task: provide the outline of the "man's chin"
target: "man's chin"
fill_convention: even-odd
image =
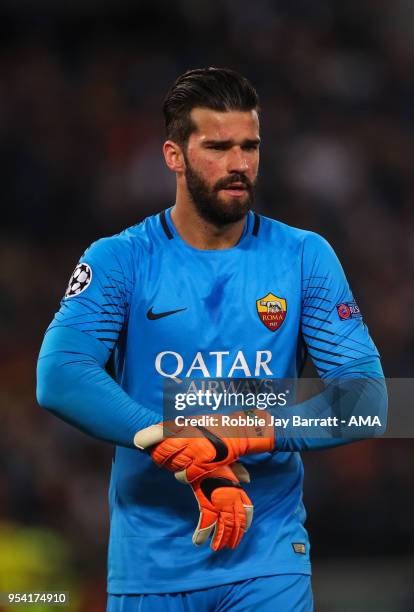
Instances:
[[[239,195],[232,195],[231,193],[227,193],[224,197],[219,197],[217,201],[217,209],[220,209],[224,217],[226,214],[238,216],[239,218],[243,218],[247,214],[251,208],[252,201],[249,193],[246,193],[241,196]]]
[[[250,192],[246,189],[222,189],[219,191],[220,197],[219,195],[220,199],[233,199],[240,202],[245,201],[250,199]]]
[[[220,198],[217,202],[217,205],[209,210],[210,219],[218,226],[228,225],[242,220],[248,213],[251,207],[251,201],[248,195],[242,201],[239,196],[233,197],[226,197],[225,201]]]

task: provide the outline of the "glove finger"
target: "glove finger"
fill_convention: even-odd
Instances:
[[[242,502],[241,498],[239,496],[235,501],[233,506],[234,516],[234,525],[233,534],[229,545],[231,549],[232,548],[236,548],[239,544],[245,533],[247,531],[248,515],[246,511],[246,506]]]
[[[199,546],[205,543],[216,526],[218,515],[218,513],[204,495],[200,487],[196,485],[191,487],[195,496],[199,510],[199,518],[198,523],[192,537],[192,541],[194,545]]]
[[[162,424],[155,424],[157,425],[150,426],[144,429],[137,432],[134,437],[134,445],[140,449],[144,450],[148,447],[161,442],[164,437],[164,430]]]
[[[232,532],[232,527],[233,519],[228,512],[224,511],[219,514],[216,527],[213,534],[211,545],[212,550],[217,551],[222,549],[227,546]]]
[[[175,472],[175,478],[180,482],[184,484],[190,484],[199,478],[203,477],[216,470],[216,466],[212,466],[208,469],[202,467],[195,463],[191,463],[186,469]]]
[[[241,503],[241,514],[239,509],[236,505],[233,509],[233,527],[231,535],[228,544],[229,548],[233,549],[237,547],[241,540],[245,532],[246,516],[243,507]]]
[[[238,523],[240,524],[240,528],[245,532],[247,529],[247,515],[245,507],[242,502],[241,499],[238,499],[234,507],[235,514],[237,518]]]
[[[232,534],[229,540],[228,547],[231,549],[235,549],[240,543],[245,533],[245,530],[241,528],[240,524],[235,524],[233,528]]]
[[[246,532],[250,527],[253,519],[254,509],[252,505],[244,505],[244,507],[246,515]]]
[[[188,452],[188,445],[186,440],[178,440],[174,439],[172,443],[168,438],[160,444],[156,445],[152,451],[151,456],[153,460],[157,465],[162,466],[171,471],[175,471],[180,469],[184,469],[191,463],[192,459]]]
[[[175,474],[174,475],[177,480],[183,484],[189,484],[189,480],[187,478],[186,470],[182,470],[182,471],[175,472]]]
[[[246,516],[246,529],[247,531],[250,527],[253,519],[254,508],[253,504],[248,496],[243,489],[241,492],[241,500],[244,507],[245,512]]]
[[[238,480],[241,482],[246,483],[250,483],[250,475],[247,469],[239,462],[235,462],[229,466]]]
[[[217,520],[215,520],[211,523],[201,528],[203,521],[203,513],[200,513],[200,517],[199,522],[194,532],[192,537],[192,541],[194,545],[199,546],[203,545],[208,539],[213,530],[215,531],[217,523]]]

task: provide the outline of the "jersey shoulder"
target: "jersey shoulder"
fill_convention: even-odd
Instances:
[[[283,250],[294,251],[305,249],[306,252],[322,250],[331,248],[327,240],[322,236],[314,231],[298,228],[266,216],[260,215],[260,230],[259,237],[269,245],[274,245],[278,248]]]
[[[127,262],[136,261],[140,259],[144,256],[159,248],[159,242],[163,240],[163,233],[160,218],[160,214],[155,214],[144,219],[138,223],[125,229],[118,233],[113,235],[100,238],[95,241],[87,248],[82,257],[82,261],[92,257],[103,261],[114,258],[120,262]]]

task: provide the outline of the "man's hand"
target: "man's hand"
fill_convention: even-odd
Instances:
[[[270,415],[267,411],[252,410],[230,414],[237,424],[232,426],[207,428],[201,426],[191,427],[178,427],[172,422],[151,426],[138,432],[134,438],[135,445],[142,450],[147,450],[156,464],[176,473],[176,477],[179,481],[190,483],[216,469],[234,463],[242,455],[274,451],[275,442],[274,431]],[[255,425],[243,424],[248,416]]]
[[[241,464],[234,463],[231,467],[225,466],[217,469],[191,483],[192,489],[197,500],[200,512],[198,525],[193,535],[193,544],[198,545],[204,544],[213,531],[210,547],[216,552],[227,546],[232,549],[236,548],[240,542],[245,532],[250,526],[253,516],[253,504],[240,485],[240,480],[246,483],[250,481],[248,473]]]

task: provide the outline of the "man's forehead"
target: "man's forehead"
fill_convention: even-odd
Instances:
[[[190,115],[193,123],[196,127],[197,134],[203,138],[227,139],[242,134],[254,138],[259,137],[259,122],[258,115],[256,110],[242,111],[227,111],[223,112],[201,107],[192,108]]]

